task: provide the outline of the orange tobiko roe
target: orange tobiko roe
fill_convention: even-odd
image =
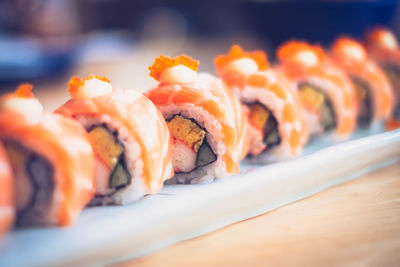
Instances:
[[[235,44],[231,48],[230,52],[226,55],[220,55],[215,58],[215,65],[217,69],[217,70],[221,71],[226,65],[235,60],[244,58],[248,58],[253,59],[256,63],[260,71],[264,70],[268,68],[269,64],[266,53],[262,51],[257,51],[249,52],[243,51],[243,50],[240,46]]]
[[[17,98],[34,98],[34,96],[32,92],[33,88],[33,85],[29,83],[23,83],[18,86],[14,93],[9,93],[5,95],[4,94],[3,100],[16,97]]]
[[[17,97],[26,98],[34,98],[34,96],[32,92],[33,88],[33,85],[28,83],[24,83],[20,85],[19,85],[16,90],[16,95]]]
[[[95,78],[102,81],[109,83],[111,83],[109,79],[107,77],[103,76],[103,77],[96,75],[91,75],[87,77],[83,78],[80,78],[80,77],[76,75],[72,77],[68,83],[68,92],[75,92],[80,88],[78,87],[83,86],[85,81]]]
[[[185,55],[181,55],[177,57],[173,58],[166,56],[162,55],[155,59],[155,60],[152,66],[149,66],[150,73],[150,77],[152,77],[159,82],[160,76],[166,69],[176,66],[181,65],[183,65],[195,71],[197,71],[199,66],[199,61],[195,60],[190,57]]]

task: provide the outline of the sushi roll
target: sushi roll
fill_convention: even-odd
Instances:
[[[380,27],[376,27],[367,33],[365,42],[368,50],[368,53],[373,60],[378,63],[385,73],[391,83],[394,95],[394,106],[391,118],[386,122],[386,128],[389,130],[400,128],[400,49],[395,35],[388,29]]]
[[[239,161],[244,156],[247,149],[245,123],[245,116],[239,102],[234,95],[221,80],[209,74],[203,73],[197,73],[199,62],[183,55],[172,59],[164,56],[156,58],[153,65],[149,68],[151,77],[160,82],[157,86],[147,92],[147,96],[158,107],[165,119],[173,139],[172,158],[175,176],[166,183],[193,183],[206,182],[232,174],[237,174],[239,170]]]
[[[9,161],[2,144],[0,144],[0,188],[1,192],[0,197],[0,238],[12,227],[15,217],[14,191],[14,180],[13,180],[11,167]]]
[[[276,68],[285,75],[288,79],[294,83],[305,111],[309,130],[311,136],[319,135],[323,133],[333,133],[334,139],[344,139],[348,137],[353,133],[356,124],[357,110],[355,104],[355,96],[354,89],[351,82],[345,74],[328,60],[322,48],[316,45],[311,45],[305,42],[297,41],[290,41],[280,46],[277,52],[277,56],[280,61],[280,65]]]
[[[266,163],[298,156],[301,154],[302,148],[306,142],[308,134],[297,92],[291,83],[273,69],[268,67],[268,61],[265,53],[261,51],[247,52],[243,51],[239,45],[233,45],[229,54],[216,57],[215,64],[218,74],[222,79],[236,95],[247,110],[247,117],[249,124],[247,137],[249,141],[248,153],[251,157],[253,162]]]
[[[69,83],[70,100],[60,107],[56,112],[76,119],[87,131],[96,156],[96,163],[95,196],[91,203],[93,205],[106,205],[113,204],[124,205],[140,199],[147,194],[154,194],[160,190],[164,181],[174,175],[171,160],[171,142],[168,128],[163,118],[152,102],[143,95],[132,90],[114,89],[107,78],[93,75],[82,79],[77,76],[73,77]]]
[[[50,114],[43,112],[42,106],[32,93],[32,86],[28,84],[22,84],[15,93],[5,95],[1,101],[0,122],[0,137],[11,164],[15,185],[15,200],[17,219],[16,224],[20,226],[30,226],[37,225],[41,226],[52,225],[66,226],[72,223],[92,197],[94,192],[94,175],[95,171],[94,156],[88,137],[82,126],[72,119],[56,114]]]
[[[348,74],[354,85],[356,95],[358,110],[358,125],[363,128],[370,127],[373,132],[380,130],[383,125],[383,121],[387,119],[391,116],[393,107],[393,94],[391,84],[384,74],[383,70],[368,57],[366,50],[362,44],[353,39],[345,37],[339,37],[333,44],[331,48],[331,57],[335,63],[339,66]]]

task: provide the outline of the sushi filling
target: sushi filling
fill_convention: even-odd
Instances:
[[[321,90],[314,86],[307,83],[303,83],[299,85],[299,92],[300,98],[303,104],[308,111],[314,114],[318,117],[320,124],[324,131],[328,131],[334,129],[336,126],[336,121],[335,114],[333,110],[332,105],[329,99],[325,93]]]
[[[131,176],[126,165],[124,153],[124,148],[122,144],[118,139],[115,132],[111,132],[105,124],[93,126],[88,130],[89,135],[89,139],[96,155],[97,174],[96,175],[96,195],[101,196],[109,195],[120,189],[125,187],[131,184]]]
[[[355,90],[359,105],[358,124],[363,127],[367,126],[371,123],[372,119],[372,106],[371,91],[369,86],[367,82],[359,78],[353,76],[351,79],[354,85]]]
[[[400,120],[400,65],[397,65],[392,64],[384,66],[384,70],[391,83],[391,84],[394,89],[395,97],[397,101],[394,101],[398,103],[396,103],[393,111],[393,117],[396,119]]]
[[[53,194],[55,186],[54,177],[54,170],[51,164],[43,157],[27,149],[21,145],[13,141],[5,141],[4,145],[10,161],[13,171],[15,177],[16,189],[17,225],[38,224],[46,224],[46,219],[50,211],[53,200]]]
[[[264,150],[266,150],[272,147],[280,144],[281,138],[279,134],[278,125],[277,121],[272,112],[268,110],[265,106],[257,102],[251,104],[247,104],[250,110],[249,117],[249,121],[251,125],[262,133],[262,138],[263,142],[266,146]]]
[[[168,122],[167,120],[168,127],[173,138],[172,156],[173,166],[176,173],[187,173],[199,168],[210,164],[217,160],[217,156],[213,151],[206,138],[207,132],[197,124],[194,120],[185,118],[180,115],[174,115]]]

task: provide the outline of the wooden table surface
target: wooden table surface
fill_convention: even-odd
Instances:
[[[120,264],[123,266],[322,266],[366,266],[398,266],[400,261],[400,162],[363,176],[356,180],[324,191],[313,196],[280,208],[266,214],[229,226],[207,235],[179,243],[132,261]],[[148,76],[147,66],[151,64],[153,59],[162,49],[167,50],[166,46],[149,48],[152,45],[145,45],[130,54],[115,60],[80,64],[68,74],[55,81],[36,84],[35,93],[47,110],[53,110],[68,99],[67,82],[71,75],[76,74],[83,76],[90,74],[108,75],[115,87],[130,88],[143,91],[151,87],[155,83]],[[179,50],[189,54],[198,53],[196,58],[204,58],[206,63],[204,70],[211,69],[212,59],[207,57],[221,51],[215,44],[205,42],[190,44]],[[13,88],[2,88],[9,90]]]
[[[231,225],[209,234],[196,238],[178,243],[132,261],[120,264],[125,267],[130,266],[400,266],[400,162],[389,166],[362,176],[355,180],[329,189],[307,198],[254,218]]]

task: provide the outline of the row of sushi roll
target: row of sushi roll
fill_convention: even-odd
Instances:
[[[174,58],[159,56],[149,68],[150,76],[160,83],[143,95],[133,90],[115,89],[107,78],[93,75],[85,78],[73,77],[67,86],[71,99],[52,113],[45,112],[33,94],[31,84],[21,84],[14,93],[6,94],[1,100],[0,123],[0,230],[3,234],[12,226],[64,226],[72,224],[86,205],[122,205],[134,202],[149,194],[157,193],[164,184],[189,184],[206,182],[239,173],[239,162],[246,157],[253,163],[264,164],[300,156],[305,145],[314,136],[327,134],[336,140],[345,140],[359,127],[378,130],[384,122],[389,130],[400,126],[400,50],[393,34],[384,28],[375,28],[367,34],[364,44],[345,36],[338,38],[329,50],[303,41],[290,41],[280,46],[277,52],[278,63],[270,67],[266,54],[261,51],[247,52],[235,44],[227,54],[217,56],[214,61],[218,77],[205,73],[198,73],[199,62],[185,55]]]

